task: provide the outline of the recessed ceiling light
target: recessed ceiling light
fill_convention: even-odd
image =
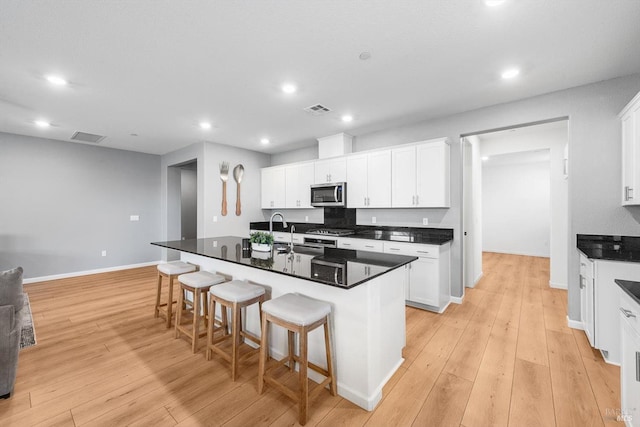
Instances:
[[[485,5],[489,7],[496,7],[501,5],[506,1],[504,0],[485,0]]]
[[[353,119],[354,118],[350,115],[343,115],[341,118],[342,121],[345,122],[351,122]]]
[[[68,84],[67,80],[59,76],[51,75],[47,75],[46,78],[50,83],[59,86],[64,86]]]
[[[483,161],[485,161],[489,160],[489,157],[488,156],[485,156],[481,157],[482,162]]]
[[[296,92],[297,91],[297,87],[293,84],[289,83],[286,83],[281,86],[282,91],[287,94],[292,94]]]
[[[43,128],[46,128],[50,126],[50,123],[46,121],[42,120],[37,120],[34,122],[36,126]]]
[[[519,69],[515,68],[511,68],[502,72],[501,77],[504,79],[511,79],[519,75],[520,71]]]
[[[270,140],[267,138],[261,138],[260,141],[262,144],[266,144],[265,145],[270,143]]]
[[[365,51],[361,53],[360,52],[359,59],[364,61],[370,59],[372,55],[371,54],[370,52]]]
[[[211,129],[212,126],[211,123],[207,122],[201,122],[199,125],[201,129],[207,130]]]

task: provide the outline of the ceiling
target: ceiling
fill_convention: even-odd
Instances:
[[[160,155],[204,140],[270,153],[279,152],[315,144],[315,139],[344,131],[355,136],[380,129],[432,118],[640,72],[640,0],[508,0],[499,7],[488,8],[482,0],[380,0],[356,1],[298,0],[226,1],[94,0],[51,2],[27,0],[0,2],[0,131],[68,141],[76,130],[106,136],[98,145]],[[332,111],[319,117],[303,112],[303,108],[320,103]],[[49,74],[63,75],[70,84],[56,88],[43,77]],[[511,65],[521,68],[519,77],[503,81],[499,74]],[[294,82],[299,91],[288,96],[279,89],[284,82]],[[35,120],[47,120],[52,126],[42,129],[33,125]],[[205,131],[198,126],[201,121],[211,122],[212,128]],[[340,117],[351,113],[353,121],[345,124]],[[370,52],[370,60],[358,59],[361,52]],[[265,137],[272,141],[266,146],[259,141]]]

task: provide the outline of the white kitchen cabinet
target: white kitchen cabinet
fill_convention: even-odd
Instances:
[[[315,170],[315,184],[346,182],[346,157],[338,157],[331,159],[316,161],[314,166]]]
[[[286,208],[312,208],[310,196],[310,187],[314,182],[314,163],[303,163],[286,166],[285,171],[285,202]]]
[[[409,243],[401,243],[384,241],[384,253],[413,256],[419,257],[409,265],[409,269],[407,305],[418,307],[442,313],[450,302],[450,244],[436,245],[428,245]]]
[[[640,92],[633,99],[622,111],[619,116],[622,126],[622,205],[636,205],[640,204]]]
[[[348,184],[347,191],[347,206],[350,208],[384,208],[391,207],[391,150],[382,150],[359,155],[355,155],[347,157],[346,162],[347,173],[346,180]]]
[[[392,207],[418,207],[429,208],[450,206],[450,179],[449,162],[450,151],[446,138],[417,144],[416,146],[402,147],[391,150],[392,162]]]
[[[621,362],[620,366],[621,398],[621,403],[620,418],[625,422],[627,426],[640,426],[640,323],[640,306],[620,289],[620,308],[619,314],[621,334]]]
[[[581,307],[581,319],[584,331],[591,346],[595,345],[594,337],[595,327],[594,283],[594,262],[581,253],[580,256],[580,285]]]
[[[599,349],[607,363],[620,365],[620,327],[618,319],[619,308],[618,287],[614,279],[640,281],[640,263],[603,260],[597,259],[592,261],[594,266],[593,295],[593,321],[594,327],[592,341],[589,332],[587,336],[595,349]],[[586,314],[589,315],[591,303],[587,300]],[[586,284],[588,291],[589,279]]]
[[[281,166],[276,167],[264,168],[261,171],[261,208],[265,209],[284,208],[286,201],[286,180],[285,167]]]
[[[375,252],[384,252],[383,242],[374,240],[367,239],[345,238],[339,238],[337,242],[338,248],[364,251]]]

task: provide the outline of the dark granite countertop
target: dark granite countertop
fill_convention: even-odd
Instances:
[[[382,226],[370,226],[354,225],[356,226],[341,227],[356,230],[355,234],[342,237],[374,240],[395,241],[425,244],[441,245],[453,240],[453,229],[439,228],[398,227]],[[327,227],[323,224],[309,223],[288,223],[288,227],[284,228],[281,222],[273,222],[273,231],[285,232],[289,232],[291,224],[295,226],[295,232],[303,234],[312,229],[322,228]],[[269,230],[269,221],[262,222],[250,222],[250,229],[255,230]]]
[[[259,252],[242,249],[243,238],[234,236],[225,236],[213,238],[193,239],[150,243],[154,245],[243,265],[346,289],[354,287],[418,259],[415,257],[331,248],[314,248],[303,246],[294,246],[293,256],[285,252],[281,253],[275,249],[271,252]],[[336,265],[344,275],[334,274]],[[286,245],[276,245],[275,248],[286,249]]]
[[[640,305],[640,282],[624,280],[619,279],[615,279],[615,281],[621,289],[631,297],[636,303]]]
[[[632,262],[640,262],[640,237],[627,236],[591,235],[577,234],[577,248],[590,259],[619,261]]]

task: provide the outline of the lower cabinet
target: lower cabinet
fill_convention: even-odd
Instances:
[[[581,308],[581,319],[584,331],[591,346],[595,346],[595,324],[594,285],[595,281],[594,270],[594,262],[582,254],[580,254],[580,286]]]
[[[620,290],[620,309],[621,345],[621,366],[620,370],[621,390],[621,408],[618,420],[625,422],[627,426],[640,426],[640,319],[640,305],[636,303],[629,297]]]
[[[450,285],[450,243],[439,245],[427,245],[407,243],[384,242],[384,252],[392,254],[418,256],[417,260],[409,264],[406,294],[406,303],[411,306],[441,313],[446,309],[451,300]]]

